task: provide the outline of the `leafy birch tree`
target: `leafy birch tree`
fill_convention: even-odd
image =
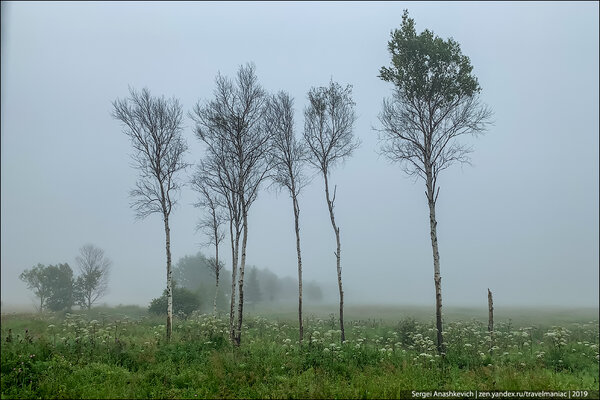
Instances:
[[[305,120],[303,135],[308,148],[308,162],[321,173],[324,179],[326,200],[330,216],[331,223],[336,237],[336,249],[335,253],[340,303],[339,310],[341,341],[345,340],[343,316],[344,293],[342,284],[340,227],[336,224],[334,212],[337,188],[335,185],[332,196],[330,192],[329,177],[333,168],[341,162],[348,158],[359,145],[359,141],[353,136],[353,126],[356,119],[351,85],[344,87],[335,82],[331,81],[328,87],[311,88],[308,94],[309,103],[304,112]]]
[[[438,179],[439,173],[455,163],[468,163],[471,148],[459,142],[460,137],[469,134],[476,135],[485,131],[493,112],[479,101],[480,86],[477,79],[472,73],[473,68],[468,57],[462,54],[459,44],[451,38],[444,40],[427,29],[417,35],[414,21],[405,9],[400,29],[393,30],[388,46],[391,57],[391,67],[381,67],[379,78],[394,84],[393,97],[384,100],[382,111],[379,116],[382,127],[378,129],[382,154],[392,161],[400,163],[405,173],[422,178],[426,186],[426,196],[429,208],[430,233],[433,255],[436,305],[437,349],[439,353],[445,353],[442,332],[442,303],[440,261],[437,233],[436,206],[439,193]]]
[[[131,206],[135,209],[137,218],[142,219],[154,213],[162,215],[164,221],[167,276],[167,318],[166,331],[167,341],[170,341],[172,333],[173,299],[170,231],[169,218],[176,202],[176,196],[181,187],[179,173],[189,165],[182,159],[187,149],[187,145],[181,134],[183,129],[182,120],[183,115],[182,107],[177,99],[151,96],[150,91],[145,88],[139,92],[130,87],[130,97],[126,99],[118,99],[113,102],[113,117],[122,123],[123,131],[131,140],[134,151],[132,155],[134,166],[141,173],[135,187],[129,194],[134,200]]]
[[[270,98],[265,116],[265,128],[272,139],[271,154],[274,167],[272,178],[278,186],[287,189],[292,200],[296,241],[298,276],[298,306],[299,340],[302,344],[303,336],[302,301],[302,264],[300,240],[299,215],[300,211],[298,199],[301,190],[308,182],[302,170],[306,157],[306,146],[304,142],[297,140],[294,134],[294,119],[293,100],[288,93],[280,92]]]
[[[214,172],[209,180],[224,195],[229,212],[232,249],[232,298],[230,317],[230,336],[236,345],[240,345],[244,299],[243,288],[248,230],[248,211],[257,197],[260,186],[267,176],[270,166],[268,158],[270,141],[263,127],[263,119],[267,94],[259,84],[253,63],[239,67],[235,82],[219,74],[216,79],[215,99],[202,106],[198,103],[190,115],[196,124],[196,136],[206,145],[207,151],[206,158]],[[234,305],[236,293],[235,286],[238,263],[239,261],[239,275],[237,279],[237,322],[234,324]],[[239,242],[241,237],[241,249]]]

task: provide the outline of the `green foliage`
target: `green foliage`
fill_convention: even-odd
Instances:
[[[401,28],[393,31],[387,47],[392,57],[391,67],[381,67],[379,78],[392,83],[409,99],[432,101],[436,102],[436,108],[444,108],[448,105],[453,103],[459,98],[472,96],[481,90],[476,77],[471,74],[472,68],[469,57],[462,54],[459,44],[451,38],[444,40],[426,28],[421,34],[416,33],[414,20],[408,16],[408,11],[404,10]]]
[[[210,268],[209,259],[200,252],[192,256],[187,255],[179,259],[173,270],[173,279],[175,280],[183,287],[193,291],[197,289],[202,283],[210,282],[214,284],[215,278],[211,275]]]
[[[185,288],[177,287],[173,284],[173,310],[174,314],[181,315],[185,318],[195,311],[199,309],[201,305],[200,297],[195,293]],[[162,296],[152,300],[148,309],[151,314],[158,315],[167,315],[167,292],[165,288]]]
[[[598,324],[596,320],[584,323],[566,323],[562,326],[520,325],[498,321],[494,347],[491,353],[485,322],[474,320],[467,322],[458,320],[447,324],[448,355],[445,360],[435,355],[434,324],[409,320],[384,322],[380,320],[349,320],[346,330],[347,342],[339,344],[339,330],[332,329],[329,319],[312,317],[305,322],[305,345],[299,346],[295,321],[278,321],[261,317],[246,318],[244,340],[240,348],[233,347],[228,340],[228,320],[210,315],[193,315],[185,321],[175,318],[172,342],[165,343],[163,320],[141,316],[136,319],[122,314],[129,308],[123,307],[114,310],[103,309],[104,319],[95,319],[99,309],[60,316],[2,315],[0,365],[2,398],[402,398],[402,390],[497,390],[589,390],[592,399],[597,394],[598,360]],[[9,328],[14,336],[12,341],[6,342]]]
[[[42,312],[46,307],[53,311],[70,310],[73,304],[73,272],[69,264],[62,264],[45,266],[40,264],[30,270],[26,270],[20,275],[20,279],[26,283],[29,289],[33,290],[35,295],[40,299],[40,304],[39,308]]]
[[[191,256],[187,255],[179,259],[173,270],[173,279],[177,281],[181,286],[193,292],[197,293],[201,303],[201,310],[207,312],[212,311],[215,289],[215,278],[212,272],[211,260],[199,252],[195,255]],[[219,279],[219,291],[217,301],[218,310],[228,310],[227,296],[230,292],[231,286],[231,272],[223,268],[220,272]]]
[[[74,303],[83,308],[88,308],[88,302],[86,297],[86,293],[87,293],[95,287],[100,277],[98,273],[92,273],[84,277],[80,276],[74,281],[73,294]]]
[[[40,300],[39,312],[41,312],[45,308],[47,300],[51,293],[50,281],[47,273],[48,271],[46,266],[39,264],[29,270],[27,269],[20,274],[19,279],[26,283],[27,287],[34,292],[34,293]]]
[[[74,303],[73,298],[73,272],[70,266],[66,263],[55,266],[51,265],[47,267],[47,274],[50,282],[51,292],[47,302],[48,308],[53,311],[57,311],[70,310]]]

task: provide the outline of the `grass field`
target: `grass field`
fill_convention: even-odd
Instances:
[[[240,349],[230,346],[227,334],[227,319],[202,314],[175,321],[173,342],[165,343],[165,320],[149,316],[138,307],[98,308],[89,312],[44,315],[16,313],[2,315],[1,398],[399,398],[412,394],[404,391],[445,390],[585,390],[591,399],[598,395],[598,310],[505,310],[497,314],[493,344],[488,333],[485,310],[447,309],[445,315],[446,357],[437,356],[435,349],[435,332],[431,310],[419,307],[348,306],[346,310],[346,343],[340,344],[337,319],[327,311],[336,309],[323,306],[310,309],[305,324],[305,343],[299,347],[296,316],[292,310],[248,310]]]

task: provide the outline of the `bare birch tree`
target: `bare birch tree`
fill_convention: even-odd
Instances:
[[[298,271],[298,304],[299,340],[302,344],[303,336],[302,299],[302,264],[300,239],[299,216],[300,212],[298,198],[301,190],[308,182],[302,170],[306,157],[306,146],[304,142],[297,140],[294,134],[294,119],[293,100],[286,92],[280,92],[276,95],[272,96],[269,100],[265,117],[265,128],[272,139],[271,152],[272,159],[275,170],[271,177],[277,185],[288,190],[292,201],[294,216]]]
[[[227,144],[223,139],[215,136],[215,142],[207,147],[207,153],[200,163],[199,167],[202,171],[203,177],[203,183],[220,196],[227,208],[227,213],[226,218],[228,222],[232,257],[232,276],[229,320],[230,338],[233,342],[235,339],[235,327],[234,323],[236,299],[236,281],[239,256],[239,246],[242,233],[242,216],[241,205],[237,193],[238,183],[237,170],[232,165]],[[219,129],[217,125],[208,125],[201,128],[196,127],[196,134],[199,129]],[[213,119],[206,122],[209,123],[217,121],[217,116],[206,113],[205,117]],[[197,105],[195,112],[197,113],[199,110]],[[191,115],[193,119],[197,117]],[[211,110],[203,110],[207,112]]]
[[[225,234],[222,228],[225,218],[221,210],[222,206],[218,191],[211,189],[209,178],[211,173],[205,170],[206,164],[201,163],[197,168],[196,172],[192,180],[192,188],[199,193],[199,201],[194,205],[197,207],[202,207],[206,209],[208,214],[201,219],[197,226],[197,230],[201,230],[205,234],[208,239],[206,245],[215,245],[215,257],[208,260],[211,273],[215,276],[215,292],[213,308],[215,316],[217,313],[217,301],[219,286],[219,280],[220,272],[224,265],[219,259],[219,245],[225,239]]]
[[[130,98],[113,102],[113,117],[121,121],[124,133],[130,137],[134,150],[132,156],[134,167],[140,171],[140,177],[130,194],[134,199],[132,206],[136,211],[137,218],[142,219],[154,213],[161,214],[164,222],[167,265],[167,320],[166,329],[167,341],[170,341],[172,333],[173,301],[170,233],[169,218],[176,201],[175,197],[181,186],[178,173],[189,165],[182,158],[187,149],[187,145],[182,135],[182,108],[178,100],[174,98],[167,100],[163,97],[152,97],[148,89],[138,92],[130,87]]]
[[[348,158],[360,144],[353,134],[353,126],[356,119],[352,97],[352,88],[350,84],[344,88],[337,83],[331,81],[328,87],[311,88],[308,94],[309,105],[304,109],[305,121],[303,136],[308,147],[308,162],[322,173],[324,179],[326,200],[332,225],[336,238],[337,247],[335,252],[340,304],[339,309],[341,337],[341,341],[345,341],[345,335],[343,317],[343,306],[344,302],[341,269],[341,257],[340,230],[335,220],[334,211],[337,187],[334,185],[333,196],[330,195],[329,178],[330,173],[334,166]]]
[[[263,128],[263,117],[267,98],[266,93],[258,83],[253,64],[248,64],[239,68],[235,82],[219,74],[216,80],[215,99],[202,106],[198,103],[190,115],[196,124],[196,135],[207,147],[207,157],[217,169],[215,180],[222,189],[230,214],[230,231],[232,239],[232,299],[230,317],[230,327],[232,340],[238,346],[241,342],[241,331],[243,319],[243,288],[248,230],[248,211],[258,195],[259,186],[267,176],[270,166],[268,159],[269,139]],[[239,261],[239,275],[237,279],[237,323],[234,324],[234,307],[236,272]],[[240,234],[242,242],[240,255]],[[241,233],[239,223],[241,219]]]
[[[471,148],[460,143],[457,139],[466,134],[476,135],[485,131],[492,113],[486,106],[479,104],[478,95],[481,89],[475,76],[471,74],[472,68],[469,58],[461,53],[459,44],[451,38],[445,41],[427,29],[417,36],[414,21],[405,10],[401,27],[393,31],[388,46],[392,59],[391,67],[381,67],[380,78],[395,85],[392,98],[383,101],[383,110],[378,117],[383,127],[379,130],[382,154],[393,162],[399,162],[408,175],[421,177],[425,182],[429,210],[430,232],[433,253],[436,306],[437,348],[439,353],[445,353],[442,334],[442,302],[440,264],[435,208],[439,193],[438,174],[456,162],[468,164]]]
[[[110,272],[111,260],[106,257],[103,250],[90,244],[87,244],[80,248],[80,255],[75,258],[79,269],[79,275],[74,284],[74,295],[76,303],[89,310],[96,301],[107,293],[108,289],[108,281]]]

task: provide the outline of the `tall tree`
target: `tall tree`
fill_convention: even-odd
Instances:
[[[87,244],[80,248],[80,255],[75,258],[78,265],[79,275],[75,282],[74,291],[75,302],[82,307],[89,309],[96,301],[107,293],[108,289],[108,282],[111,264],[111,260],[106,257],[103,250],[90,244]]]
[[[343,306],[344,302],[341,269],[341,257],[340,230],[335,220],[334,211],[336,192],[336,186],[334,186],[333,196],[330,195],[329,178],[330,173],[334,166],[348,158],[359,145],[359,141],[353,136],[353,126],[356,119],[351,85],[344,87],[335,82],[331,81],[328,87],[311,88],[308,94],[309,103],[304,112],[305,122],[303,135],[308,147],[308,160],[312,166],[321,172],[324,179],[326,200],[330,216],[331,223],[335,234],[337,247],[335,252],[340,304],[339,308],[341,337],[341,342],[345,340],[343,316]]]
[[[70,266],[66,263],[62,264],[50,265],[46,268],[46,275],[48,279],[50,287],[50,294],[47,300],[47,306],[49,310],[56,311],[71,310],[74,300],[73,292],[74,287],[73,272]]]
[[[39,264],[35,267],[20,274],[19,278],[25,282],[29,289],[33,290],[35,294],[40,300],[39,311],[42,312],[45,308],[54,311],[70,310],[73,304],[73,291],[74,287],[73,272],[70,266],[66,263],[62,264],[52,265],[47,266]]]
[[[37,266],[25,270],[19,275],[19,279],[26,283],[27,287],[35,293],[36,297],[38,297],[40,301],[38,309],[41,314],[46,306],[47,301],[51,294],[51,287],[47,272],[47,267],[38,263]]]
[[[272,176],[275,183],[281,187],[287,189],[292,200],[296,241],[298,273],[298,306],[299,340],[302,344],[303,336],[302,301],[302,264],[300,240],[299,215],[300,212],[298,198],[301,190],[308,182],[302,170],[306,157],[306,146],[304,142],[297,140],[294,134],[294,120],[293,99],[286,92],[280,92],[270,98],[265,116],[265,128],[272,139],[271,152],[275,170]]]
[[[261,184],[267,176],[270,166],[267,155],[270,142],[268,136],[262,126],[262,122],[265,109],[266,93],[259,84],[253,64],[248,64],[239,68],[235,82],[219,74],[216,80],[215,99],[202,106],[198,103],[190,115],[196,124],[196,135],[207,146],[207,154],[204,161],[210,163],[213,173],[209,180],[221,193],[226,200],[230,218],[230,233],[232,240],[232,286],[236,281],[235,276],[239,259],[239,276],[237,280],[237,322],[234,327],[233,310],[235,287],[232,287],[232,303],[230,317],[230,329],[233,342],[238,346],[241,342],[241,331],[243,319],[243,287],[248,231],[248,211],[256,198]],[[242,240],[240,257],[239,252],[240,234]],[[236,230],[235,235],[233,231],[234,225]],[[241,220],[241,233],[239,224]]]
[[[187,149],[187,145],[181,134],[183,129],[182,120],[182,108],[178,100],[174,98],[167,100],[163,97],[152,97],[148,89],[143,89],[140,93],[130,87],[130,98],[122,100],[118,99],[113,102],[113,117],[122,123],[123,131],[131,140],[134,150],[132,157],[135,167],[140,171],[140,177],[131,195],[134,199],[132,206],[136,211],[137,218],[142,219],[155,212],[162,215],[164,223],[167,266],[167,318],[166,331],[167,341],[171,340],[172,330],[173,304],[170,231],[169,218],[176,201],[175,197],[180,188],[179,173],[188,166],[182,158]]]
[[[485,131],[492,113],[488,108],[480,103],[478,96],[481,90],[477,79],[472,73],[473,68],[468,57],[462,54],[459,44],[451,38],[444,40],[427,29],[417,35],[414,21],[405,9],[400,29],[393,30],[388,46],[392,58],[390,67],[381,67],[379,78],[395,85],[391,99],[385,99],[379,118],[383,128],[378,129],[382,152],[390,161],[400,163],[406,173],[424,179],[426,186],[426,195],[429,208],[430,234],[433,252],[437,334],[437,349],[440,354],[445,352],[442,334],[442,300],[440,266],[435,208],[439,193],[438,174],[456,162],[468,163],[471,149],[457,140],[461,136],[468,134],[476,135]]]
[[[237,189],[238,187],[238,172],[228,156],[229,152],[227,145],[223,138],[214,138],[215,142],[213,147],[208,146],[208,151],[204,158],[200,162],[199,167],[203,172],[203,183],[211,188],[211,190],[220,195],[227,207],[227,218],[229,225],[229,234],[231,246],[232,262],[231,290],[229,320],[229,325],[230,341],[235,342],[235,323],[236,287],[237,270],[239,258],[239,246],[242,233],[242,212]],[[207,123],[215,123],[210,129],[219,129],[218,122],[218,116],[209,114],[207,109],[201,110],[197,104],[195,112],[197,114],[204,111],[209,119]],[[195,118],[192,113],[191,118]]]
[[[222,206],[218,191],[212,189],[209,181],[210,172],[203,169],[207,164],[202,164],[197,167],[196,172],[192,180],[192,188],[199,193],[199,201],[194,205],[197,207],[203,207],[209,213],[201,219],[197,226],[197,230],[201,230],[208,239],[205,245],[215,245],[215,257],[209,260],[209,269],[216,279],[214,300],[213,304],[214,314],[217,314],[217,300],[219,285],[219,280],[220,272],[224,265],[219,259],[219,245],[225,239],[225,234],[222,228],[225,218],[221,210]]]

